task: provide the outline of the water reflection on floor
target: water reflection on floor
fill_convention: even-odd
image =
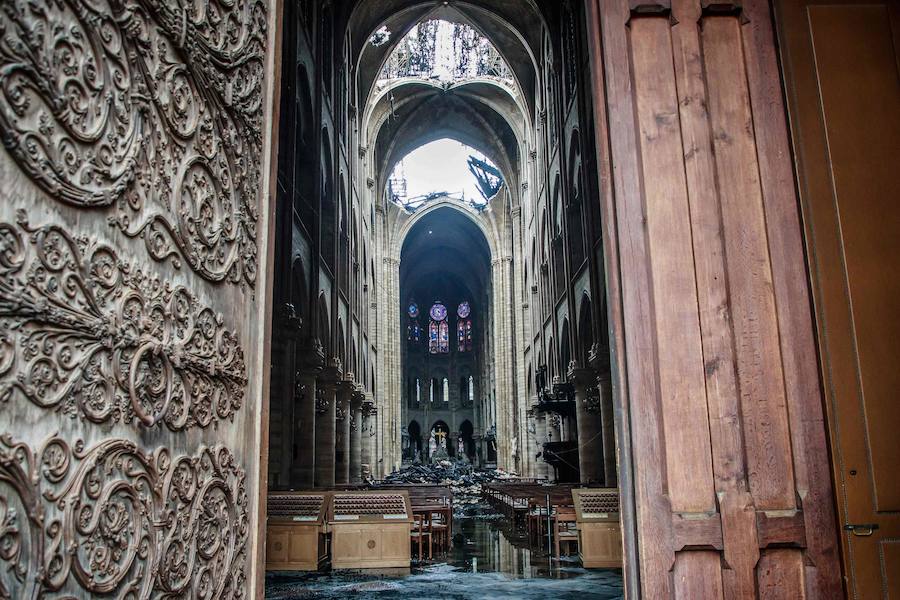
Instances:
[[[419,567],[414,566],[409,574],[364,572],[335,572],[324,574],[269,574],[266,579],[266,598],[271,600],[367,598],[377,599],[400,598],[407,600],[444,598],[461,600],[491,598],[544,599],[617,599],[622,597],[621,572],[616,570],[583,570],[577,560],[549,561],[546,552],[530,549],[523,535],[505,525],[505,521],[465,518],[454,521],[454,547],[451,554]]]

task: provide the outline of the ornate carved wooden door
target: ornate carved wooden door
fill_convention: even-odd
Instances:
[[[0,7],[0,297],[0,598],[228,598],[249,596],[255,581],[257,521],[267,279],[263,263],[267,250],[270,118],[273,28],[268,0],[5,0]]]

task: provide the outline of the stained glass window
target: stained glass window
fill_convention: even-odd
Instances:
[[[421,337],[421,329],[419,325],[417,320],[411,320],[407,327],[407,338],[409,342],[418,343]]]
[[[429,352],[433,354],[438,353],[438,342],[439,332],[438,323],[432,320],[429,326]]]
[[[438,301],[431,308],[429,312],[431,319],[429,326],[429,352],[433,354],[438,354],[449,353],[449,325],[447,321],[447,311],[445,306]]]
[[[411,302],[407,308],[408,319],[407,332],[407,339],[409,342],[416,343],[420,342],[422,331],[418,321],[419,311],[418,305],[414,302]]]
[[[430,312],[431,319],[435,321],[442,321],[446,319],[447,315],[447,309],[442,303],[438,302],[431,307]]]
[[[472,351],[473,331],[472,320],[469,318],[471,314],[471,308],[468,302],[462,302],[457,309],[457,315],[459,318],[457,322],[457,332],[458,352]]]

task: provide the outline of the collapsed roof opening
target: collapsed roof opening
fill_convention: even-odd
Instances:
[[[429,19],[418,23],[397,43],[381,70],[376,85],[381,90],[395,79],[412,78],[436,82],[447,85],[480,78],[496,81],[512,88],[516,86],[512,72],[502,56],[489,39],[469,25],[459,22],[453,22],[442,19]],[[377,42],[384,43],[386,28],[381,27],[370,41],[375,46]]]
[[[442,199],[455,199],[479,211],[484,209],[505,183],[501,172],[489,158],[475,148],[448,138],[443,138],[418,147],[396,163],[388,181],[388,197],[409,212],[413,212],[430,202]]]

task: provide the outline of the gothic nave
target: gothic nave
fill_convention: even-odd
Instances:
[[[552,27],[538,8],[517,2],[490,9],[463,3],[426,3],[406,8],[364,1],[345,14],[340,5],[309,3],[286,7],[285,62],[298,68],[283,71],[279,146],[275,292],[269,438],[269,488],[273,494],[295,490],[369,489],[398,471],[446,462],[512,475],[524,481],[616,488],[615,439],[606,323],[599,185],[586,166],[596,163],[585,13],[575,3],[551,9]],[[543,576],[559,575],[559,561],[552,570],[540,538],[529,561],[548,561]],[[454,522],[454,535],[468,521]]]
[[[896,411],[900,353],[900,178],[900,2],[882,0],[0,0],[0,600],[344,598],[900,599],[900,411]]]

